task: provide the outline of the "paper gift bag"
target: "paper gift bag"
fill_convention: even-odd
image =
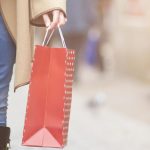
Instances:
[[[33,64],[32,69],[31,78],[29,88],[28,99],[27,104],[25,121],[22,141],[22,145],[27,146],[50,147],[63,148],[67,143],[68,132],[69,124],[70,114],[72,95],[72,89],[74,66],[75,54],[75,50],[69,50],[66,48],[64,39],[60,28],[59,26],[59,31],[63,45],[63,48],[52,48],[45,46],[45,42],[49,34],[49,31],[46,33],[43,46],[36,45]],[[53,33],[53,31],[49,37],[48,42],[51,37]]]

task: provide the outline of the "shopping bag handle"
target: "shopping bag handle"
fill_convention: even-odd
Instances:
[[[42,45],[43,46],[47,46],[48,45],[55,30],[56,29],[51,30],[48,28],[47,27],[46,31]],[[67,48],[65,40],[61,29],[59,25],[57,26],[61,40],[63,47],[63,48]]]

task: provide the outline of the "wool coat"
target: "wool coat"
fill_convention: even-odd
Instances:
[[[44,14],[49,14],[50,17],[52,17],[51,12],[54,10],[58,9],[62,11],[66,18],[66,0],[0,0],[0,2],[1,14],[3,18],[7,28],[12,38],[16,44],[16,57],[14,73],[15,74],[14,79],[14,91],[15,93],[16,89],[24,85],[26,85],[30,83],[30,79],[32,68],[33,58],[34,56],[34,28],[38,26],[40,27],[44,27],[45,25],[42,16]],[[41,36],[39,35],[35,35],[36,36]]]

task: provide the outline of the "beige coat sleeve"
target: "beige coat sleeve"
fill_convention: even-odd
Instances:
[[[30,22],[32,25],[39,26],[45,26],[42,16],[42,15],[46,13],[49,14],[50,17],[52,17],[51,15],[51,11],[58,9],[62,11],[64,14],[66,18],[66,0],[30,0]]]

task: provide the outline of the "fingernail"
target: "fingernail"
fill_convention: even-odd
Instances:
[[[46,28],[49,30],[52,28],[49,26]]]
[[[48,21],[47,26],[49,27],[51,25]]]

